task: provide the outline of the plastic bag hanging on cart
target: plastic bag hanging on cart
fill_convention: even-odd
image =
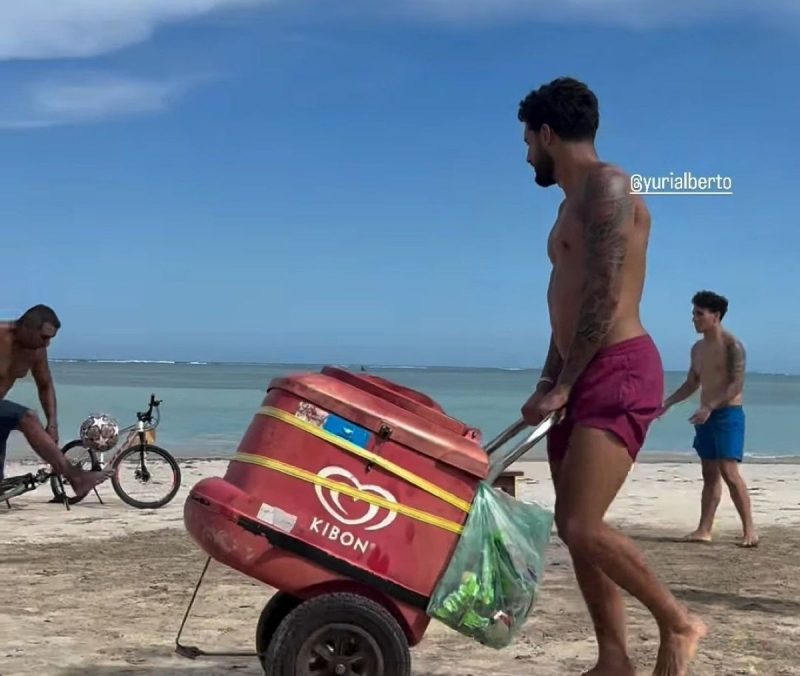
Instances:
[[[479,487],[463,532],[450,563],[438,583],[428,605],[428,614],[460,633],[490,647],[501,648],[509,645],[526,620],[533,606],[541,583],[545,555],[549,544],[554,517],[551,511],[537,504],[520,501],[486,483],[481,483]]]

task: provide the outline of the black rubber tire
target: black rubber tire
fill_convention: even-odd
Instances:
[[[411,676],[411,658],[409,646],[404,633],[395,618],[381,605],[362,596],[346,593],[335,593],[318,596],[302,603],[286,616],[275,632],[267,650],[265,672],[271,676],[310,676],[313,672],[299,663],[302,653],[315,633],[328,628],[352,627],[366,634],[373,642],[383,664],[382,670],[367,672],[363,676]]]
[[[114,472],[111,478],[113,488],[122,501],[135,508],[142,509],[157,509],[169,503],[176,495],[181,485],[181,470],[175,458],[165,449],[149,444],[137,444],[123,451],[114,461]],[[143,451],[161,456],[171,467],[173,474],[173,485],[169,493],[160,500],[148,502],[136,500],[128,495],[123,489],[119,482],[118,472],[121,463],[130,456]]]
[[[255,640],[258,657],[263,669],[267,673],[266,660],[266,653],[276,630],[286,616],[303,602],[298,598],[286,593],[278,591],[267,602],[260,615],[257,626]]]
[[[51,491],[53,494],[53,499],[49,502],[63,504],[64,497],[56,477],[50,477],[50,483]],[[69,442],[62,447],[61,451],[64,455],[71,450],[78,447],[84,448],[82,442],[78,439]],[[95,452],[90,449],[86,449],[89,453],[91,465],[89,469],[92,471],[97,471],[101,469],[100,465]],[[80,503],[89,493],[80,496],[76,495],[67,498],[68,505],[72,505]]]

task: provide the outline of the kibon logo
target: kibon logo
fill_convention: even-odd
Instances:
[[[347,496],[343,496],[339,492],[316,484],[315,490],[320,503],[330,516],[341,524],[352,527],[361,526],[367,531],[378,531],[390,526],[396,518],[397,512]],[[359,491],[376,495],[386,501],[397,504],[397,500],[393,494],[384,488],[376,485],[368,484],[362,484],[352,473],[342,467],[328,466],[318,472],[319,477],[350,485]],[[347,502],[343,505],[343,498]]]

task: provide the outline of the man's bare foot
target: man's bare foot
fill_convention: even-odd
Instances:
[[[712,541],[712,537],[711,533],[704,531],[698,529],[691,533],[685,536],[683,539],[684,542],[705,543],[709,543]]]
[[[698,616],[690,615],[687,626],[679,632],[665,632],[662,636],[655,668],[652,676],[688,676],[689,664],[695,657],[700,640],[706,636],[708,630],[704,622]]]
[[[636,676],[636,670],[631,662],[625,658],[620,661],[614,662],[610,661],[600,662],[592,669],[582,674],[582,676]]]
[[[759,542],[759,538],[756,532],[746,532],[739,546],[746,548],[757,547]]]
[[[106,480],[112,475],[114,471],[112,467],[107,467],[100,471],[83,471],[79,470],[71,471],[67,478],[76,495],[80,496],[88,494],[92,489]]]

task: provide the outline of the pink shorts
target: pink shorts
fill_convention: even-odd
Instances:
[[[613,433],[623,442],[634,462],[642,447],[651,423],[658,417],[662,406],[665,386],[663,367],[658,349],[649,335],[644,335],[600,349],[576,382],[570,395],[564,420],[553,428],[548,436],[548,455],[551,461],[562,461],[566,453],[572,431],[576,425],[604,430]]]

